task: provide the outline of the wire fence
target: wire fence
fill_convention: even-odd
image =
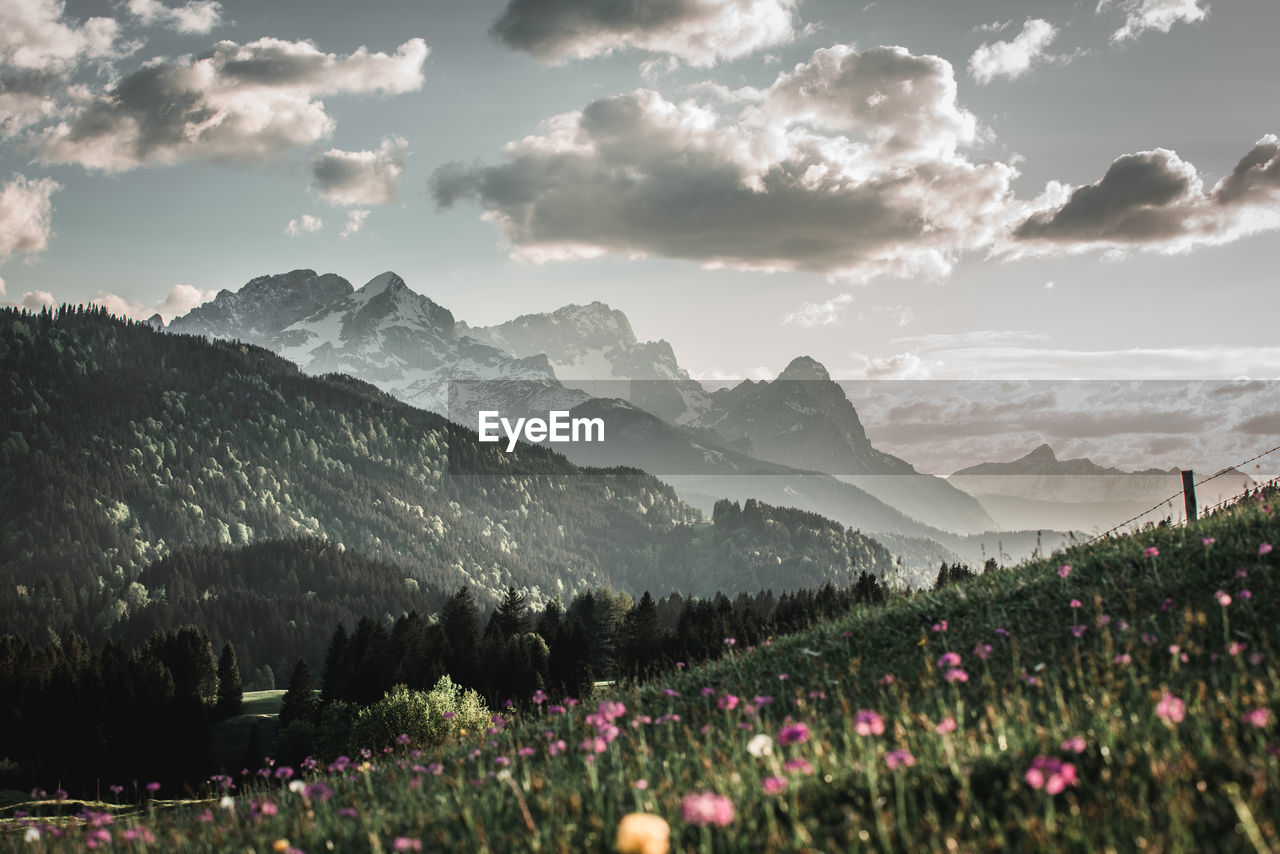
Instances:
[[[1183,491],[1179,490],[1167,498],[1162,500],[1147,510],[1086,541],[1085,545],[1089,544],[1118,532],[1135,522],[1162,508],[1168,507],[1172,510],[1172,502],[1183,495]],[[1263,458],[1280,450],[1280,446],[1276,446],[1257,455],[1234,465],[1223,468],[1216,473],[1200,480],[1195,483],[1196,488],[1213,480]],[[1234,496],[1204,510],[1204,514],[1220,509],[1237,500],[1239,496]]]

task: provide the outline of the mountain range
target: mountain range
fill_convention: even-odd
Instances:
[[[681,367],[667,341],[639,342],[624,314],[599,302],[521,317],[495,326],[471,327],[388,272],[357,290],[341,277],[298,269],[287,274],[255,278],[237,292],[226,291],[169,324],[167,330],[258,343],[297,363],[306,373],[344,372],[372,384],[403,401],[468,424],[481,407],[521,413],[588,405],[589,400],[615,400],[610,409],[628,439],[602,448],[570,447],[567,453],[579,463],[633,465],[661,474],[690,495],[787,500],[860,529],[934,539],[941,533],[966,535],[992,530],[996,525],[976,500],[939,478],[919,474],[906,462],[873,448],[851,402],[817,361],[798,357],[771,383],[746,382],[710,393]],[[802,483],[815,475],[836,476],[844,483]],[[707,478],[753,474],[751,482]],[[761,482],[765,475],[789,477],[786,484]],[[663,425],[648,423],[646,415],[655,416]]]

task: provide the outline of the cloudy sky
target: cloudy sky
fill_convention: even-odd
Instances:
[[[315,0],[2,0],[0,17],[0,299],[15,303],[102,300],[121,313],[177,315],[219,288],[237,288],[253,276],[307,266],[362,282],[389,268],[473,325],[599,298],[626,312],[640,338],[671,340],[682,363],[699,377],[768,376],[804,352],[845,378],[1278,378],[1280,348],[1266,331],[1280,308],[1276,276],[1280,222],[1280,93],[1273,66],[1280,7],[1274,0],[974,0],[850,3],[835,0],[504,0],[332,3]]]

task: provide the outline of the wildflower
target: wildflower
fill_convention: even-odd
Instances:
[[[756,695],[751,702],[757,709],[761,708],[772,703],[774,698],[767,695]]]
[[[1243,600],[1248,600],[1252,598],[1252,594],[1250,590],[1246,589],[1240,590],[1239,597]]]
[[[607,750],[608,742],[603,738],[598,736],[585,739],[581,742],[580,747],[583,752],[603,753]]]
[[[681,802],[682,817],[688,823],[703,827],[710,825],[725,827],[733,821],[735,813],[733,802],[728,798],[713,792],[700,792],[686,795]]]
[[[1073,609],[1078,609],[1082,607],[1082,602],[1078,599],[1072,599],[1069,604],[1069,607]]]
[[[1159,718],[1176,724],[1181,722],[1185,717],[1186,709],[1184,701],[1177,697],[1166,692],[1157,703],[1156,713]]]
[[[494,758],[494,764],[500,767],[505,768],[510,766],[511,762],[510,758],[506,756],[498,756]]]
[[[948,734],[955,731],[958,725],[953,716],[947,716],[935,727],[935,731],[940,735]]]
[[[730,637],[726,637],[724,640],[724,644],[729,647],[735,646],[737,642],[735,638]]]
[[[730,694],[725,694],[718,699],[717,704],[718,707],[723,710],[732,710],[736,708],[739,703],[739,699],[736,695]]]
[[[1069,785],[1073,785],[1077,779],[1075,766],[1071,763],[1052,757],[1036,756],[1025,775],[1026,782],[1034,789],[1044,789],[1049,795],[1055,795],[1061,792]]]
[[[530,757],[536,754],[536,748],[525,746],[517,749],[517,755],[525,758]]]
[[[446,711],[441,715],[444,719],[448,720],[456,717],[456,712],[450,711]]]
[[[1128,666],[1131,662],[1131,656],[1127,653],[1121,653],[1114,656],[1113,663],[1119,666]]]
[[[649,781],[644,778],[638,778],[633,784],[634,788],[641,791],[647,790],[649,787]]]
[[[648,813],[632,813],[623,817],[618,825],[615,840],[615,850],[621,854],[667,854],[670,847],[670,829],[667,821],[659,816]]]
[[[1226,607],[1230,605],[1232,600],[1231,596],[1222,590],[1219,590],[1215,592],[1214,596],[1219,605],[1223,607]]]
[[[804,743],[809,739],[810,733],[809,729],[805,723],[801,722],[783,726],[779,733],[778,740],[780,744],[786,745]]]
[[[944,678],[948,683],[963,682],[967,682],[969,677],[965,670],[958,668],[954,668],[949,670],[944,674]]]
[[[444,769],[442,763],[431,763],[426,767],[427,773],[437,776],[441,775]]]
[[[748,752],[753,756],[759,758],[772,755],[772,739],[767,735],[762,733],[755,736],[748,742],[747,747]]]
[[[158,792],[162,785],[158,782],[151,782],[146,785],[146,790],[151,793]]]
[[[1110,624],[1112,618],[1108,615],[1104,614],[1099,616],[1095,622],[1096,627],[1104,627]]]
[[[774,795],[779,794],[786,790],[789,784],[787,780],[781,777],[772,776],[765,778],[762,782],[762,789],[766,795]]]
[[[687,666],[686,662],[682,661],[677,661],[676,664],[677,669],[685,669]]]
[[[358,817],[358,810],[352,807],[343,807],[338,809],[337,813],[340,817],[353,819]]]
[[[109,791],[114,795],[118,795],[122,793],[124,788],[122,785],[114,784],[109,787]]]
[[[703,696],[709,696],[715,694],[715,689],[709,686],[703,686],[700,690],[700,694]]]
[[[1166,598],[1161,606],[1161,610],[1166,612],[1172,610],[1174,607],[1174,602],[1172,598]]]
[[[229,795],[224,795],[219,802],[219,808],[228,811],[233,811],[235,808],[235,800]]]
[[[305,786],[303,792],[304,796],[310,800],[315,801],[325,802],[333,796],[333,790],[323,782],[313,781]]]
[[[298,794],[303,793],[306,787],[305,781],[298,779],[300,780],[292,780],[288,785],[288,789],[291,793]]]
[[[272,850],[276,852],[281,852],[281,854],[290,850],[292,846],[287,838],[278,838],[272,845]]]
[[[1233,642],[1228,645],[1227,650],[1230,656],[1235,657],[1239,656],[1242,653],[1248,648],[1247,644],[1240,642]]]
[[[207,808],[198,814],[197,815],[197,821],[201,823],[212,823],[215,819],[213,811]]]
[[[886,686],[894,684],[895,680],[895,675],[891,674],[886,674],[879,680],[881,685],[885,685]]]
[[[555,715],[566,714],[567,710],[564,705],[555,704],[557,705],[552,705],[547,708],[547,715]]]
[[[1212,537],[1202,537],[1202,544],[1205,546],[1210,546],[1216,543],[1216,539]]]
[[[945,632],[948,628],[948,622],[945,620],[941,620],[931,626],[932,633],[938,633]]]
[[[1265,728],[1268,724],[1270,720],[1270,710],[1264,707],[1258,707],[1242,716],[1242,721],[1247,724],[1259,729]]]
[[[39,828],[34,826],[29,826],[26,830],[24,836],[24,841],[28,843],[33,843],[38,842],[41,838],[41,832]]]
[[[406,746],[410,744],[412,739],[407,733],[403,733],[396,737],[396,744],[402,746]]]
[[[789,674],[785,673],[780,673],[776,675],[780,681],[784,681],[789,679]]]
[[[397,837],[393,844],[393,850],[397,852],[422,851],[423,845],[420,839],[407,837]]]
[[[807,775],[812,775],[814,770],[810,762],[803,758],[795,758],[784,763],[784,768],[789,772],[798,772]]]
[[[855,730],[860,736],[882,735],[886,729],[883,719],[875,711],[863,709],[857,712],[855,716]]]
[[[961,661],[961,657],[956,652],[947,652],[938,659],[937,665],[939,668],[948,667],[956,667],[960,665]]]
[[[908,749],[895,749],[885,754],[885,762],[890,770],[894,770],[900,767],[912,767],[915,763],[915,759]]]
[[[1002,628],[998,627],[994,630],[997,635],[1006,637],[1010,634],[1007,629]]]
[[[665,696],[673,698],[680,697],[681,693],[675,689],[669,688],[665,688],[663,692]]]
[[[542,705],[547,701],[548,697],[542,689],[538,689],[531,695],[531,701],[536,705]]]
[[[612,721],[626,714],[626,707],[622,702],[608,701],[604,701],[597,707],[597,714],[606,721]]]
[[[1153,546],[1154,547],[1147,547],[1144,551],[1144,556],[1151,558],[1158,557],[1160,553],[1158,548]]]
[[[985,660],[989,657],[993,650],[993,648],[990,644],[980,643],[974,647],[973,654],[981,660]]]
[[[104,828],[100,828],[89,831],[86,835],[86,848],[95,849],[111,843],[112,839],[110,831]]]
[[[1273,546],[1269,543],[1265,542],[1259,545],[1258,552],[1260,556],[1264,556],[1270,553],[1273,549]]]
[[[1077,735],[1062,742],[1060,746],[1063,751],[1078,754],[1082,753],[1086,748],[1086,740],[1081,736]]]
[[[548,746],[548,754],[552,756],[558,755],[566,750],[567,746],[565,740],[558,740],[551,742]]]

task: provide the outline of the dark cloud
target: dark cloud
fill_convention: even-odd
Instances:
[[[1280,140],[1274,135],[1269,135],[1261,140],[1243,157],[1232,171],[1213,189],[1213,200],[1222,205],[1263,204],[1275,204],[1280,201]]]
[[[353,152],[331,149],[312,162],[313,186],[327,200],[335,204],[347,206],[392,204],[397,200],[399,181],[403,173],[408,146],[406,141],[398,137],[384,139],[377,151],[367,150]]]
[[[532,54],[539,59],[552,62],[586,58],[629,47],[675,56],[697,66],[709,66],[721,59],[742,56],[764,48],[791,41],[794,37],[793,13],[798,0],[568,0],[512,0],[491,27],[491,33],[509,47]]]
[[[1280,436],[1280,412],[1269,412],[1255,415],[1244,420],[1235,426],[1236,431],[1252,435],[1259,435]]]

